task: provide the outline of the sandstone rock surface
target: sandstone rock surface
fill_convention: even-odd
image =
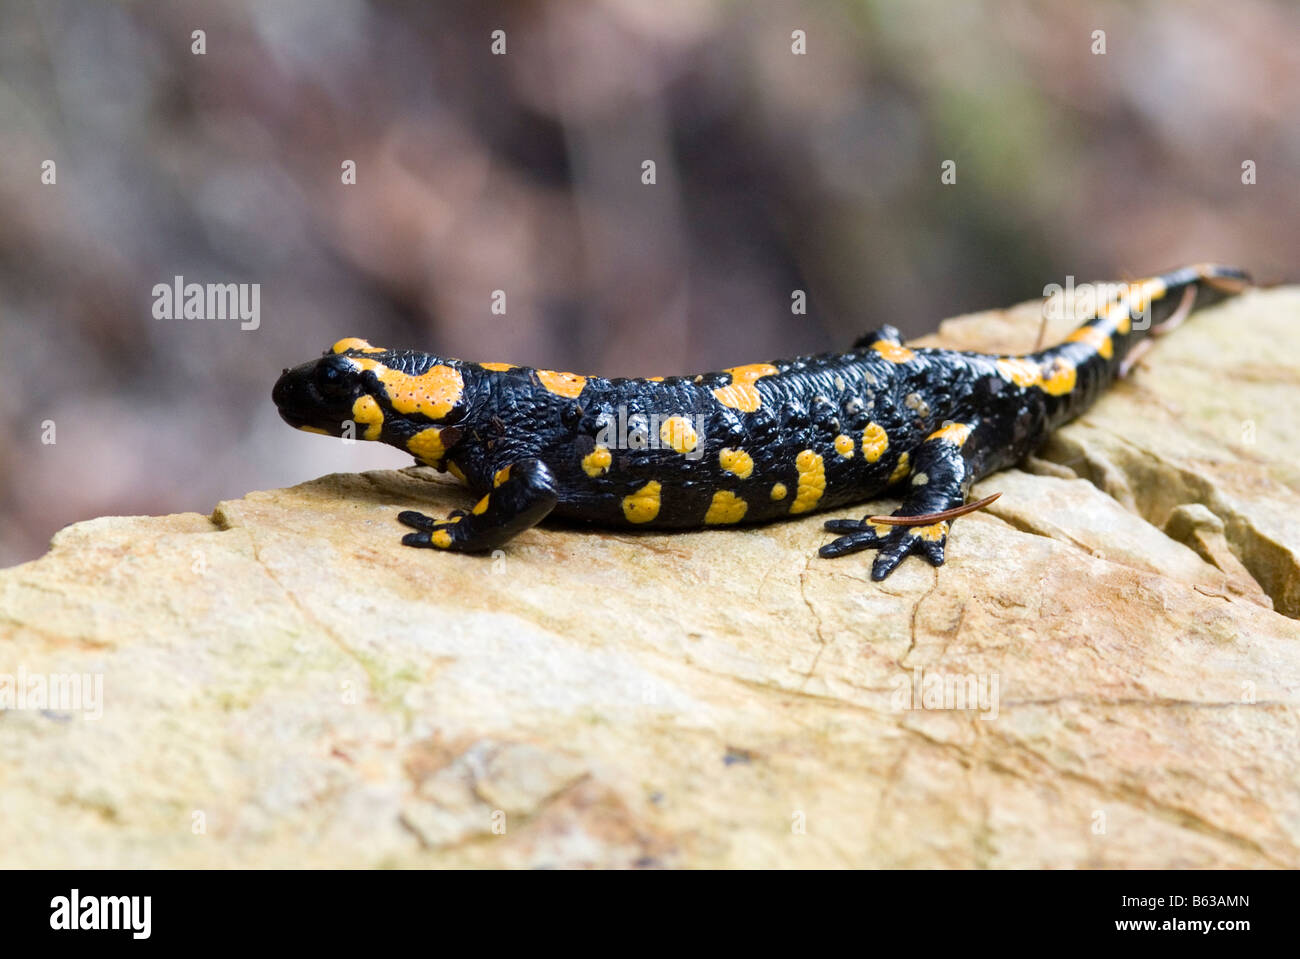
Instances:
[[[1300,867],[1300,358],[1300,288],[1258,291],[1202,312],[1156,345],[1141,368],[1024,467],[987,478],[974,494],[1004,493],[990,510],[958,520],[942,570],[911,558],[884,584],[870,582],[868,559],[817,560],[823,515],[752,529],[651,536],[547,526],[526,533],[497,557],[475,558],[400,548],[396,511],[466,506],[466,494],[428,469],[335,476],[219,504],[213,514],[97,519],[63,529],[44,558],[0,572],[0,674],[102,676],[102,718],[50,707],[0,710],[0,866],[467,866]],[[959,348],[1024,351],[1035,345],[1038,304],[948,321],[931,342]],[[933,689],[993,695],[982,703],[926,699],[904,710],[906,691]]]

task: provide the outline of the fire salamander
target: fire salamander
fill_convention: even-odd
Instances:
[[[871,577],[881,581],[914,552],[940,566],[952,518],[986,503],[965,504],[973,481],[1023,459],[1055,428],[1083,412],[1136,357],[1135,348],[1151,329],[1181,323],[1197,294],[1218,299],[1250,284],[1244,271],[1202,264],[1130,284],[1108,286],[1082,324],[1058,346],[1023,355],[999,355],[908,347],[890,325],[868,333],[845,352],[750,364],[699,375],[617,380],[499,363],[472,363],[416,351],[383,349],[356,338],[341,339],[322,357],[282,373],[272,398],[288,424],[312,432],[382,441],[413,454],[417,462],[450,472],[481,497],[471,510],[455,510],[444,520],[405,510],[396,519],[413,530],[401,540],[409,546],[466,552],[491,551],[551,515],[607,526],[652,529],[723,527],[782,519],[865,501],[898,487],[903,505],[890,516],[829,520],[824,527],[838,536],[819,550],[824,558],[877,549]]]

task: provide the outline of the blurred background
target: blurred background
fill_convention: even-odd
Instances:
[[[506,3],[403,0],[226,0],[100,3],[4,0],[0,4],[0,566],[37,557],[59,526],[96,515],[210,511],[218,500],[342,471],[410,464],[397,450],[300,434],[280,422],[268,394],[281,368],[309,360],[343,335],[460,357],[618,375],[685,373],[845,346],[861,331],[887,321],[917,336],[947,316],[1032,299],[1051,281],[1128,278],[1203,259],[1241,264],[1265,281],[1295,280],[1300,238],[1300,6],[1292,2],[869,2],[865,0],[586,0]],[[154,319],[152,288],[179,275],[193,283],[259,283],[261,328],[242,332],[237,320]],[[793,290],[807,291],[807,315],[791,313]],[[506,55],[492,54],[492,31],[505,31]],[[491,312],[493,290],[506,291],[506,314]],[[356,162],[356,185],[341,183],[346,160]],[[955,161],[956,184],[940,183],[946,160]],[[643,161],[654,160],[656,183],[642,184]],[[1255,162],[1257,183],[1242,184],[1244,161]],[[805,32],[806,54],[792,52],[794,30]],[[193,30],[204,30],[205,54],[194,54]],[[57,181],[41,182],[49,159]]]

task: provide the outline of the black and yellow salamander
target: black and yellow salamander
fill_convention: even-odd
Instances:
[[[1036,352],[1012,356],[908,347],[889,325],[862,336],[848,351],[744,365],[714,373],[641,379],[611,379],[498,363],[472,363],[416,351],[380,349],[354,337],[338,341],[323,357],[283,372],[272,393],[283,420],[308,432],[386,442],[415,456],[417,462],[451,472],[481,498],[474,507],[439,520],[408,510],[396,518],[414,530],[401,540],[409,546],[471,552],[493,550],[550,515],[612,527],[687,529],[764,522],[865,501],[898,486],[903,505],[890,516],[829,520],[824,526],[838,536],[819,550],[824,558],[878,549],[871,576],[883,580],[912,552],[940,566],[952,518],[985,504],[965,502],[973,481],[1020,461],[1060,425],[1082,413],[1136,357],[1134,350],[1151,329],[1180,323],[1195,299],[1233,294],[1250,284],[1244,271],[1202,264],[1133,283],[1115,284],[1064,343]]]

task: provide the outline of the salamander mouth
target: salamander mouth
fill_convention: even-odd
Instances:
[[[306,421],[295,415],[282,409],[279,411],[283,421],[294,428],[300,428],[309,425]]]

